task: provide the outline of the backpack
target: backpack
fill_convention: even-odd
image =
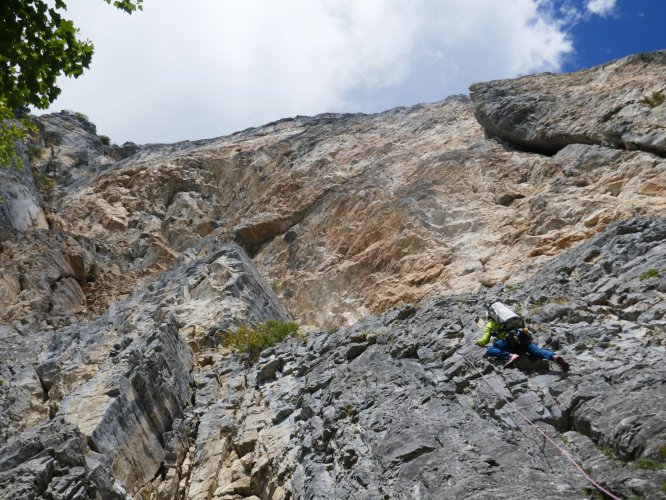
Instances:
[[[502,329],[507,332],[516,329],[522,329],[524,326],[524,321],[520,316],[507,306],[500,302],[495,302],[488,307],[488,314],[491,319],[501,325]]]

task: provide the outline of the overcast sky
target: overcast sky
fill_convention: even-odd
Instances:
[[[466,93],[470,83],[536,72],[565,70],[579,54],[572,31],[595,21],[617,20],[622,15],[615,0],[189,0],[145,0],[144,11],[128,16],[98,0],[68,0],[68,14],[80,29],[82,36],[95,42],[95,52],[90,69],[79,79],[60,79],[61,95],[48,111],[66,109],[83,112],[97,125],[99,133],[109,135],[114,142],[167,142],[215,137],[289,116],[336,112],[371,112],[439,100],[454,93]]]

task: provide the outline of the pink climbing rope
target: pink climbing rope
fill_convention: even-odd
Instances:
[[[598,483],[591,478],[575,460],[568,451],[553,440],[540,428],[533,423],[520,409],[505,397],[500,394],[490,383],[484,375],[465,354],[461,352],[460,354],[465,360],[469,364],[477,371],[484,381],[498,397],[502,398],[508,404],[527,422],[541,434],[572,463],[585,479],[598,490],[613,500],[621,500],[621,499],[604,488]]]

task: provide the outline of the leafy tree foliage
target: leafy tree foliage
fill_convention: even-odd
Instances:
[[[13,120],[19,110],[24,110],[28,105],[45,110],[61,93],[56,84],[57,77],[63,74],[70,77],[79,77],[90,65],[94,47],[91,41],[78,39],[79,31],[70,20],[63,17],[66,7],[64,0],[55,0],[54,6],[49,6],[45,0],[1,0],[0,5],[0,118],[0,166],[8,166],[19,161],[14,149],[14,141],[26,139],[28,128],[26,124]],[[103,0],[128,14],[142,9],[143,0]]]

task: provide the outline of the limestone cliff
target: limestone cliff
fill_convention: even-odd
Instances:
[[[0,484],[3,498],[93,498],[582,498],[593,493],[567,461],[506,406],[461,355],[471,358],[501,395],[510,398],[551,436],[562,442],[589,473],[619,496],[665,497],[666,421],[664,295],[666,291],[666,51],[636,55],[572,75],[540,75],[474,85],[471,95],[372,115],[325,115],[288,119],[216,139],[165,145],[104,145],[85,116],[65,113],[34,118],[40,132],[20,149],[26,168],[0,171]],[[517,370],[503,370],[474,345],[489,300],[510,302],[533,324],[539,342],[561,352],[573,365],[568,375],[544,362],[526,362]],[[241,325],[294,318],[308,335],[265,350],[254,365],[222,345],[226,334]]]

